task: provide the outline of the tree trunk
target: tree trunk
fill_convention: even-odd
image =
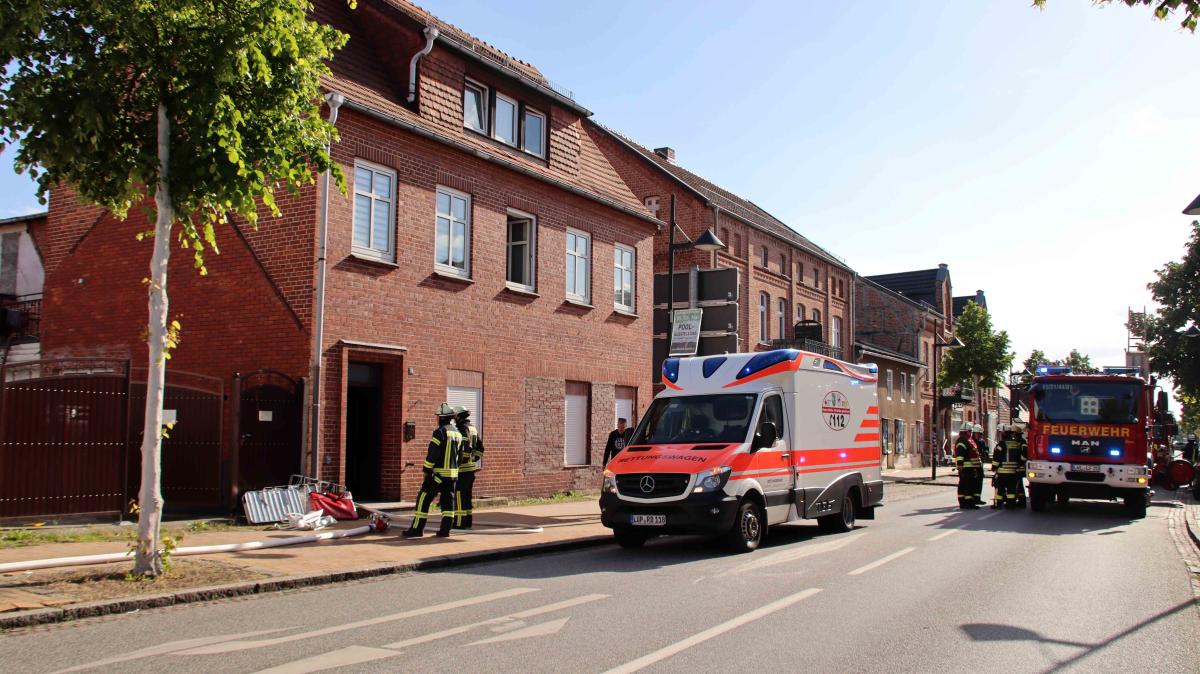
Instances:
[[[163,501],[160,485],[162,410],[165,375],[165,356],[168,311],[167,278],[171,230],[175,216],[169,192],[169,149],[170,128],[165,104],[159,103],[157,132],[159,171],[155,194],[156,219],[149,279],[148,366],[145,413],[141,451],[142,465],[139,498],[140,511],[134,573],[150,577],[157,577],[163,571],[160,553],[160,529]]]

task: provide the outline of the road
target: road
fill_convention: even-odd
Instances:
[[[958,511],[952,488],[903,485],[877,517],[848,534],[821,535],[812,524],[773,528],[766,546],[751,555],[730,555],[694,537],[659,539],[636,551],[610,546],[243,599],[168,608],[31,629],[0,637],[0,661],[8,672],[92,671],[191,672],[421,671],[426,672],[630,672],[735,671],[894,672],[965,671],[1014,673],[1053,671],[1200,671],[1200,618],[1181,553],[1168,530],[1169,502],[1157,502],[1146,519],[1131,522],[1117,505],[1079,503],[1062,512]]]

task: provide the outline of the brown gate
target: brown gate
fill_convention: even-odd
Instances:
[[[286,484],[291,475],[303,472],[302,462],[303,382],[276,370],[262,369],[245,375],[234,374],[234,397],[239,403],[235,436],[237,453],[233,463],[237,470],[234,482],[236,489],[235,498],[245,491],[265,487]]]
[[[126,501],[125,467],[130,374],[128,361],[78,359],[38,361],[0,366],[0,517],[120,511]]]

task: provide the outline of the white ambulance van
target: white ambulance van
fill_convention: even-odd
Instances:
[[[603,524],[612,529],[622,547],[636,547],[658,534],[722,534],[735,551],[753,551],[763,542],[769,525],[815,518],[823,529],[833,532],[849,531],[857,519],[872,519],[883,498],[877,366],[852,364],[812,353],[789,349],[747,354],[665,359],[662,370],[663,391],[655,397],[624,450],[606,465],[600,503]]]

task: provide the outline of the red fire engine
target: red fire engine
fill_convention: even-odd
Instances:
[[[1141,379],[1136,368],[1105,368],[1101,374],[1072,374],[1070,367],[1043,366],[1020,393],[1029,411],[1027,477],[1029,481],[1029,498],[1032,510],[1041,512],[1053,501],[1065,502],[1071,498],[1121,500],[1133,518],[1145,517],[1156,460],[1153,452],[1159,412],[1153,401],[1154,384]],[[1178,477],[1191,481],[1191,466],[1182,461],[1172,462],[1169,455],[1160,459],[1162,471],[1179,473]]]

